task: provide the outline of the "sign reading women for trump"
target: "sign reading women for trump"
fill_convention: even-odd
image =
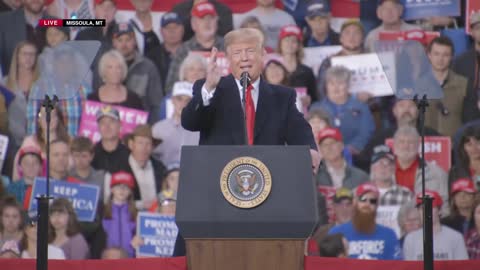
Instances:
[[[83,107],[79,131],[79,135],[90,138],[94,142],[98,142],[101,138],[98,128],[96,117],[97,111],[106,105],[102,103],[98,102],[90,101],[86,101]],[[111,106],[118,110],[120,115],[121,126],[120,137],[133,131],[136,126],[140,124],[146,124],[148,119],[148,112],[143,111],[124,107],[122,106]]]
[[[86,184],[75,183],[50,179],[50,195],[54,198],[66,198],[71,202],[79,221],[85,221],[90,222],[94,220],[99,200],[100,191],[98,186]],[[46,179],[37,177],[34,182],[32,189],[32,196],[30,200],[29,212],[36,212],[38,207],[37,201],[35,198],[46,193]]]
[[[341,56],[331,57],[332,66],[343,66],[352,71],[352,73],[349,90],[351,94],[362,92],[367,92],[374,96],[388,96],[394,93],[390,84],[394,85],[393,76],[387,76],[386,72],[393,74],[395,74],[395,59],[393,53],[386,52],[381,54],[372,53],[346,56]],[[380,57],[382,58],[382,62],[380,62]]]
[[[460,15],[460,0],[401,0],[404,7],[403,19],[407,20],[422,19],[430,17],[439,16],[451,16],[455,17]]]
[[[178,233],[178,229],[173,216],[166,216],[158,214],[143,212],[139,212],[137,218],[137,234],[143,241],[143,245],[137,248],[137,257],[172,257],[176,238]]]

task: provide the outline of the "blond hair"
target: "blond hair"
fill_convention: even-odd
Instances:
[[[105,71],[106,67],[107,61],[111,60],[115,60],[119,62],[121,66],[122,70],[122,74],[121,81],[124,81],[127,75],[128,69],[125,59],[121,53],[116,50],[113,49],[105,53],[100,59],[98,64],[98,68],[100,77],[104,80]]]
[[[241,42],[257,42],[260,49],[263,49],[265,40],[264,36],[260,30],[253,28],[241,28],[239,29],[233,30],[227,33],[224,37],[224,44],[225,50],[228,55],[228,48],[233,44]]]
[[[21,89],[24,90],[30,90],[35,82],[39,77],[38,56],[38,50],[34,43],[27,41],[21,41],[15,48],[13,54],[12,60],[10,66],[9,73],[7,77],[6,86],[10,91],[15,91],[17,87],[18,77],[18,60],[21,49],[27,46],[32,46],[36,51],[35,61],[32,72],[33,72],[33,77],[27,89]]]

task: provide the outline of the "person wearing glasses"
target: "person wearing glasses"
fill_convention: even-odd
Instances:
[[[329,231],[329,235],[339,233],[343,234],[349,244],[348,254],[350,258],[377,260],[397,260],[401,259],[401,249],[396,234],[392,229],[376,223],[376,217],[380,193],[379,189],[372,182],[366,182],[357,187],[355,194],[352,221],[334,227]]]

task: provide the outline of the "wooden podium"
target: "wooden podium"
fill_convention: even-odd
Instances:
[[[176,222],[180,233],[186,241],[188,270],[303,270],[303,263],[305,252],[305,241],[311,233],[318,220],[318,214],[316,200],[316,191],[312,175],[310,154],[308,146],[189,146],[182,149],[180,180],[177,202]],[[226,168],[238,168],[226,166],[239,157],[253,158],[263,163],[271,175],[271,191],[262,204],[252,208],[241,208],[228,201],[222,192],[221,180]]]

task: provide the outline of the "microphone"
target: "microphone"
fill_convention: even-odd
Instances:
[[[248,86],[248,85],[251,81],[250,77],[248,73],[248,72],[244,71],[241,75],[240,81],[242,86]]]
[[[244,114],[244,141],[245,145],[248,145],[247,123],[246,110],[246,97],[245,99],[246,94],[246,90],[250,82],[250,78],[248,72],[244,72],[241,74],[240,83],[241,81],[242,91],[242,107]]]

